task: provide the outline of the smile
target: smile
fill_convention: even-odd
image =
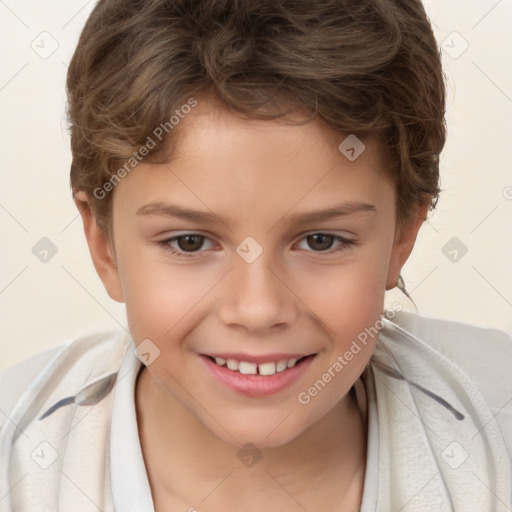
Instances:
[[[235,359],[225,359],[221,357],[215,357],[209,356],[218,366],[227,368],[232,371],[247,375],[253,375],[270,376],[293,367],[309,356],[305,356],[298,358],[283,359],[281,360],[262,363],[258,363],[243,361],[239,361]]]
[[[309,355],[299,354],[278,354],[256,357],[240,354],[221,354],[211,355],[201,354],[200,358],[215,381],[237,393],[252,397],[264,397],[278,393],[290,387],[300,379],[308,369],[318,354],[314,353]]]

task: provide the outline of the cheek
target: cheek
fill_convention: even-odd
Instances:
[[[306,280],[302,289],[304,294],[303,299],[309,310],[314,312],[322,327],[331,341],[331,346],[322,372],[330,372],[336,376],[329,385],[331,392],[322,393],[322,397],[316,403],[319,408],[331,405],[347,391],[363,370],[372,354],[377,340],[378,332],[382,325],[380,320],[384,305],[387,263],[381,252],[379,258],[360,256],[357,261],[353,260],[350,264],[330,268],[323,274],[316,274],[315,279]],[[324,374],[326,379],[330,379],[329,374]],[[336,362],[336,367],[331,366]],[[319,380],[323,377],[318,375]]]
[[[128,321],[131,332],[135,340],[147,338],[154,339],[163,338],[166,334],[175,338],[190,320],[197,308],[193,308],[208,292],[216,282],[215,277],[206,272],[198,272],[197,267],[183,265],[169,264],[159,257],[157,258],[132,251],[128,256],[123,258],[118,267],[122,283]]]
[[[305,272],[300,279],[300,285],[294,288],[299,298],[329,329],[332,335],[351,334],[369,321],[371,322],[381,314],[383,309],[387,270],[385,257],[375,262],[362,257],[344,264],[327,266],[312,273]]]

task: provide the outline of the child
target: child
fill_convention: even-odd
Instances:
[[[99,332],[46,352],[2,374],[0,407],[6,417],[0,431],[0,512],[24,511],[241,511],[505,511],[512,506],[511,338],[500,331],[406,314],[399,302],[383,312],[385,290],[406,289],[400,273],[412,250],[421,225],[439,197],[439,156],[445,141],[445,91],[438,47],[420,0],[328,0],[320,3],[275,1],[101,0],[89,17],[69,67],[67,83],[72,154],[71,185],[96,270],[113,300],[126,303],[129,332]]]

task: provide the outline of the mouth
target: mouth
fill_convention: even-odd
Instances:
[[[315,359],[318,353],[305,355],[301,354],[283,354],[261,357],[252,357],[240,355],[236,359],[234,354],[222,354],[226,356],[201,354],[200,359],[204,362],[209,375],[224,388],[228,388],[237,393],[254,398],[262,398],[282,392],[299,382]]]
[[[250,375],[271,376],[286,371],[299,365],[309,358],[313,358],[317,353],[302,356],[285,358],[277,358],[273,360],[259,363],[252,361],[247,361],[233,358],[204,355],[218,366],[245,375]]]

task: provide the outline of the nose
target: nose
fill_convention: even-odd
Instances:
[[[235,253],[232,271],[228,275],[223,287],[218,310],[219,319],[228,327],[242,329],[253,332],[264,332],[271,329],[283,328],[292,324],[298,315],[298,300],[293,291],[281,266],[277,266],[264,251],[255,261],[249,263]]]

